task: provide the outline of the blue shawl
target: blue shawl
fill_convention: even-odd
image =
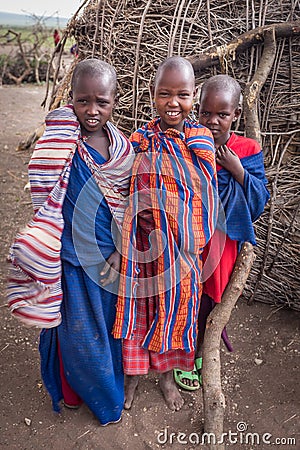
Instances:
[[[230,172],[223,168],[218,171],[218,183],[219,195],[226,217],[226,231],[219,223],[219,227],[223,229],[230,238],[239,242],[250,242],[255,246],[256,242],[253,224],[263,212],[265,205],[269,199],[270,195],[266,187],[267,183],[264,170],[263,153],[261,152],[242,158],[240,160],[245,170],[243,187],[233,178]]]

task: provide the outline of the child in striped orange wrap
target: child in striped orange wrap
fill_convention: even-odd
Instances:
[[[194,357],[197,333],[197,321],[202,287],[201,280],[201,252],[214,231],[217,211],[216,182],[216,172],[213,140],[210,130],[187,118],[192,110],[195,91],[195,81],[192,65],[182,57],[171,57],[162,62],[158,69],[154,82],[153,93],[158,116],[132,134],[131,139],[136,155],[132,173],[129,208],[125,214],[123,231],[121,275],[116,318],[113,332],[115,337],[123,337],[123,362],[125,375],[125,408],[130,409],[140,376],[152,370],[160,373],[160,386],[168,407],[173,410],[179,410],[184,403],[174,381],[172,369],[192,370],[194,366]]]

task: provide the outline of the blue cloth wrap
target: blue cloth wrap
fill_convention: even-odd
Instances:
[[[65,375],[70,385],[86,404],[103,425],[120,419],[123,408],[124,396],[121,340],[113,338],[111,333],[115,317],[116,293],[117,287],[111,284],[104,290],[100,285],[100,272],[106,258],[115,250],[111,234],[111,213],[89,170],[78,154],[74,155],[66,199],[63,208],[65,223],[65,229],[63,234],[62,259],[62,277],[63,299],[61,310],[62,322],[59,327],[42,331],[40,337],[41,374],[46,387],[51,396],[54,411],[59,411],[59,401],[63,398],[59,369],[57,343],[59,340]],[[88,186],[88,190],[84,195],[88,195],[85,201],[86,210],[80,212],[80,226],[75,239],[71,239],[72,233],[70,227],[74,226],[74,207],[77,203],[80,192]],[[104,163],[103,157],[95,150],[92,155],[97,163]],[[77,238],[82,240],[79,247],[81,253],[78,258]],[[97,262],[97,264],[82,266],[82,257],[85,263]],[[89,214],[93,217],[92,225],[88,224]],[[96,256],[88,253],[96,248]]]
[[[241,243],[245,242],[249,242],[255,245],[256,243],[253,223],[261,215],[270,196],[266,187],[267,183],[264,169],[263,154],[262,152],[249,156],[240,159],[245,171],[244,174],[244,183],[242,187],[225,168],[218,171],[218,183],[219,195],[226,217],[226,229],[220,225],[217,225],[224,230],[231,239]]]
[[[72,161],[72,165],[68,187],[62,210],[65,224],[61,240],[62,244],[61,254],[61,258],[77,266],[88,266],[102,262],[115,250],[111,230],[112,216],[109,208],[87,165],[83,162],[78,152],[76,151]],[[106,161],[97,151],[90,146],[86,145],[95,162],[102,165]]]

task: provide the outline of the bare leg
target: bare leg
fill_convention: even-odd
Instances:
[[[160,387],[165,399],[167,406],[172,410],[176,410],[176,411],[180,410],[184,403],[184,401],[179,392],[173,377],[173,370],[160,374],[160,382],[159,380]]]
[[[137,375],[125,375],[125,387],[124,385],[125,392],[125,396],[124,409],[129,409],[131,408],[134,397],[135,392],[138,385],[139,380],[139,376]]]
[[[195,357],[197,358],[202,357],[202,351],[204,339],[205,330],[207,321],[207,319],[214,306],[214,303],[212,299],[206,294],[202,294],[200,309],[198,319],[198,329],[197,344],[197,348]]]

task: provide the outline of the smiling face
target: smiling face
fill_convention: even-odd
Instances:
[[[71,94],[73,101],[74,111],[80,123],[82,134],[88,136],[95,134],[100,136],[103,135],[103,127],[110,118],[111,116],[115,100],[115,95],[112,86],[112,81],[109,74],[91,75],[84,73],[79,76],[75,83]]]
[[[235,105],[232,93],[228,91],[211,89],[207,88],[201,95],[199,110],[199,122],[203,125],[210,129],[213,135],[216,147],[223,145],[227,142],[230,136],[231,123],[238,118],[241,113],[241,109]]]
[[[160,125],[162,130],[165,131],[169,128],[173,128],[183,132],[184,121],[188,116],[193,106],[194,90],[194,78],[190,72],[185,66],[178,65],[176,66],[163,68],[156,82],[154,89],[154,97],[156,110],[161,119]]]

